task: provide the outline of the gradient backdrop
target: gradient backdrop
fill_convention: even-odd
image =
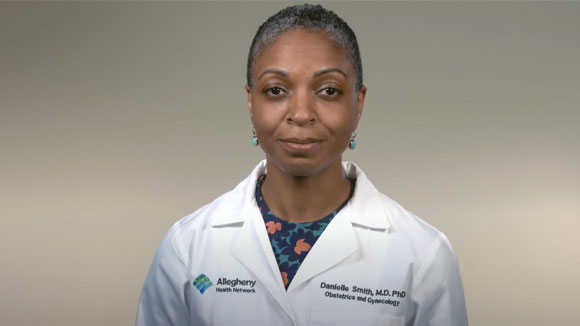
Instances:
[[[138,297],[156,247],[173,223],[241,182],[264,154],[250,145],[251,129],[243,91],[247,50],[259,24],[288,3],[113,3],[0,3],[0,325],[133,325]],[[580,258],[580,2],[390,2],[386,3],[326,3],[348,21],[359,37],[368,95],[358,134],[358,148],[344,157],[359,164],[379,189],[447,234],[453,244],[460,263],[471,325],[579,325]]]

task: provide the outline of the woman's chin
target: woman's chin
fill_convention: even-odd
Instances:
[[[289,160],[283,162],[272,160],[275,166],[284,173],[290,176],[297,177],[309,177],[318,174],[326,169],[331,164],[322,164],[319,162],[312,160],[312,158],[296,158],[296,157]]]

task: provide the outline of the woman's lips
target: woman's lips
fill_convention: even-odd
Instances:
[[[320,144],[320,141],[314,140],[301,140],[289,139],[285,140],[280,140],[283,146],[287,151],[297,153],[303,153],[312,152],[318,148]]]

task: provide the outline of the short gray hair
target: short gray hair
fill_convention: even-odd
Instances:
[[[248,87],[252,88],[253,83],[252,76],[252,72],[253,66],[257,58],[263,50],[272,45],[282,33],[288,30],[301,27],[307,29],[325,31],[335,43],[346,53],[354,68],[356,73],[356,90],[358,91],[362,88],[363,82],[362,75],[362,64],[357,40],[355,34],[345,21],[333,12],[319,5],[304,4],[300,5],[290,6],[281,10],[270,18],[259,27],[253,39],[248,56],[246,77]]]

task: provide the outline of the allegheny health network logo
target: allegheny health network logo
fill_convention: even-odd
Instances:
[[[210,287],[213,285],[211,281],[207,276],[202,273],[194,280],[193,284],[199,291],[202,294]]]

